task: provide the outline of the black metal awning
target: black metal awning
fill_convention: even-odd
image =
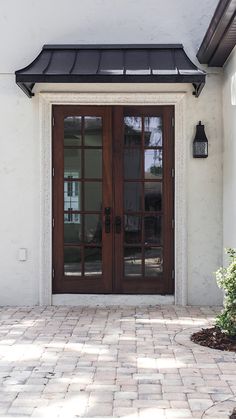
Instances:
[[[186,54],[181,44],[161,45],[156,45],[45,45],[40,53],[33,62],[23,69],[16,71],[16,82],[26,94],[31,98],[34,94],[32,91],[35,83],[192,83],[194,87],[194,94],[198,97],[205,83],[205,72],[197,68],[191,61]]]

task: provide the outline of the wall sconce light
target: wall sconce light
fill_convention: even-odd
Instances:
[[[193,157],[196,158],[204,158],[208,157],[208,141],[205,132],[204,127],[205,126],[201,124],[201,121],[199,121],[199,123],[196,127],[196,134],[193,143]]]

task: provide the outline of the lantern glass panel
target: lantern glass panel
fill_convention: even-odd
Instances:
[[[193,152],[194,157],[207,157],[208,153],[208,146],[207,142],[202,142],[204,141],[198,142],[196,141],[195,143],[194,141]]]

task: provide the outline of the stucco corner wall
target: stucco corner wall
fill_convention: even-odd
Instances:
[[[216,305],[222,303],[222,294],[216,284],[214,273],[218,267],[222,265],[222,151],[223,141],[222,118],[222,77],[221,72],[212,72],[207,75],[206,84],[199,98],[188,97],[188,103],[186,109],[186,136],[188,144],[188,235],[188,304],[193,305],[203,304],[204,305]],[[196,131],[195,126],[200,120],[205,126],[205,130],[209,143],[209,156],[205,159],[194,159],[192,156],[192,143]]]
[[[28,99],[15,84],[15,79],[13,75],[0,75],[0,145],[1,153],[0,176],[1,204],[0,231],[1,231],[0,250],[0,305],[36,305],[39,301],[39,233],[38,229],[39,223],[39,164],[38,157],[39,153],[38,128],[38,101]],[[27,248],[27,261],[19,261],[19,248]]]
[[[223,183],[224,187],[223,204],[223,227],[224,225],[223,244],[224,248],[231,247],[236,248],[236,171],[236,93],[236,47],[235,47],[226,63],[224,67],[223,86],[223,106],[224,128],[224,141],[223,164]],[[226,257],[224,254],[224,259],[226,263]]]

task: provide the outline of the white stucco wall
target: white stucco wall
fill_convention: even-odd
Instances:
[[[183,43],[188,54],[193,60],[217,4],[217,0],[199,0],[196,8],[196,0],[171,0],[163,2],[159,0],[132,1],[89,0],[85,2],[69,1],[59,1],[1,0],[0,39],[6,39],[8,44],[0,43],[0,145],[1,149],[0,170],[1,207],[0,228],[1,233],[0,248],[0,304],[39,304],[39,279],[40,221],[39,202],[40,172],[38,94],[30,101],[15,84],[13,72],[31,62],[41,49],[43,43]],[[221,295],[216,286],[213,273],[222,262],[222,126],[221,73],[210,70],[206,85],[198,100],[192,96],[192,87],[185,85],[156,86],[156,90],[186,90],[186,99],[185,126],[189,152],[187,163],[188,183],[186,192],[188,207],[188,219],[186,227],[188,234],[188,304],[217,304],[221,302]],[[200,119],[204,123],[209,141],[209,158],[201,160],[192,158],[191,146],[195,133],[195,127]],[[107,89],[132,91],[132,86],[75,86],[70,86],[70,90]],[[38,85],[35,91],[46,90],[67,90],[69,86],[55,86]],[[23,262],[18,261],[18,252],[20,248],[27,248],[27,260]]]
[[[235,220],[236,210],[236,163],[235,165],[236,157],[236,47],[235,47],[226,63],[224,67],[223,86],[223,104],[224,126],[224,150],[223,169],[224,177],[223,175],[224,185],[223,210],[223,216],[224,230],[223,241],[224,247],[236,247],[236,224]]]
[[[189,97],[187,108],[187,118],[186,126],[189,143],[188,178],[188,243],[189,247],[188,270],[188,302],[191,304],[197,304],[200,300],[202,304],[209,304],[214,301],[214,303],[221,301],[221,293],[216,286],[214,273],[217,267],[221,265],[222,261],[222,148],[223,133],[222,128],[222,97],[221,74],[208,74],[206,85],[202,93],[197,101],[192,100],[195,98]],[[202,121],[205,126],[205,130],[209,143],[209,155],[207,159],[193,159],[191,156],[191,148],[192,144],[191,140],[195,134],[193,130],[196,119]]]
[[[39,269],[38,262],[39,228],[39,205],[38,198],[39,178],[38,120],[37,101],[27,101],[16,86],[12,75],[1,75],[0,80],[0,147],[1,151],[0,164],[0,189],[1,193],[0,228],[1,233],[0,248],[0,304],[34,304],[38,302],[38,273]],[[27,248],[27,262],[18,262],[18,254],[19,248]]]
[[[0,29],[1,38],[0,47],[0,73],[11,73],[31,62],[41,49],[43,44],[86,43],[184,43],[188,53],[194,57],[203,37],[217,4],[219,0],[198,0],[196,5],[196,0],[89,0],[83,1],[69,0],[1,0]]]

